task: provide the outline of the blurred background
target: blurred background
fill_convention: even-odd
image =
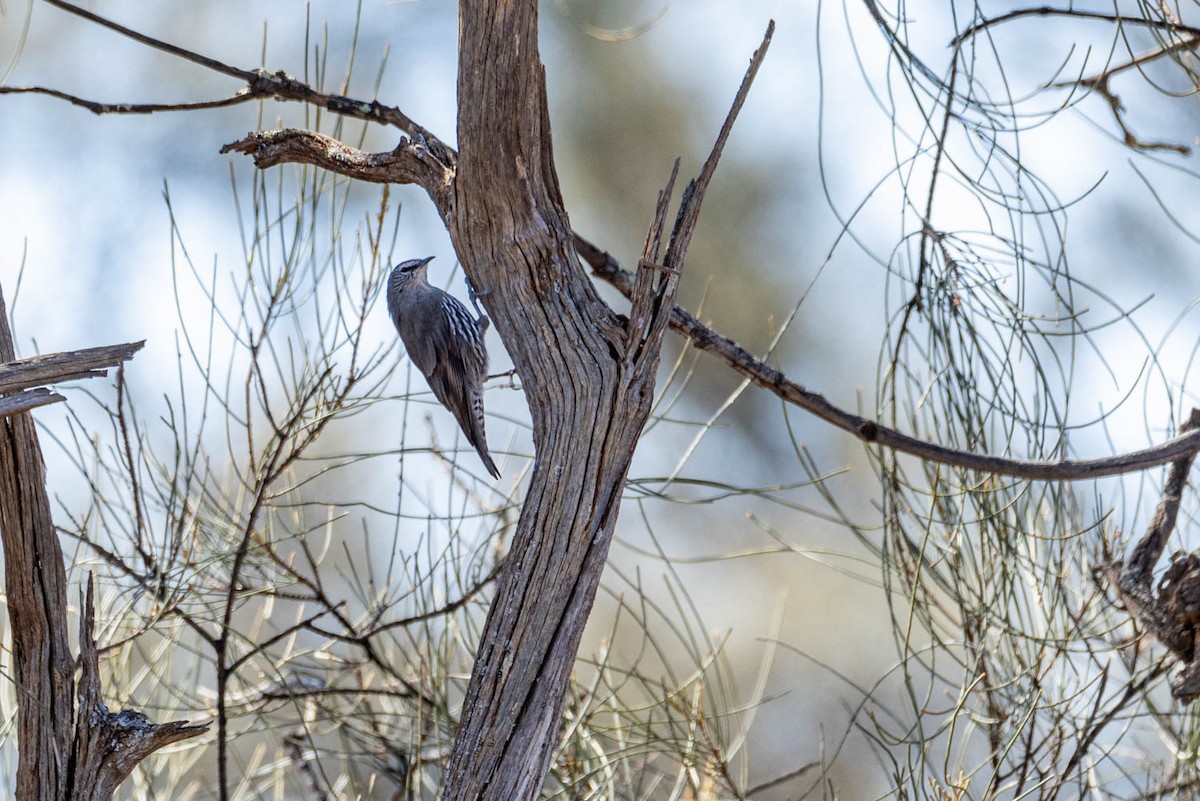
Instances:
[[[628,265],[635,264],[656,198],[677,155],[685,177],[698,172],[769,19],[777,21],[774,42],[716,174],[685,274],[680,302],[706,322],[843,408],[875,416],[902,305],[931,170],[930,96],[909,86],[869,4],[639,0],[547,0],[540,11],[558,171],[573,227]],[[638,650],[641,636],[614,626],[622,600],[640,592],[700,626],[693,636],[716,643],[729,669],[729,704],[749,726],[739,753],[746,787],[763,784],[837,751],[865,688],[887,680],[898,659],[877,562],[831,511],[827,490],[868,540],[882,527],[878,471],[860,443],[762,392],[670,335],[657,417],[638,449],[606,579],[580,655]],[[195,288],[209,279],[228,297],[244,269],[249,160],[218,155],[219,147],[262,127],[314,125],[312,110],[270,102],[201,112],[98,116],[46,96],[0,96],[0,285],[13,316],[21,356],[145,338],[147,348],[126,368],[131,400],[147,421],[166,416],[167,396],[203,392],[200,376],[180,377],[181,325],[205,331],[213,301]],[[933,210],[939,226],[1040,248],[1094,293],[1071,309],[1093,330],[1083,347],[1055,367],[1072,394],[1060,409],[1073,453],[1094,457],[1166,439],[1179,409],[1193,404],[1200,221],[1195,154],[1126,149],[1106,99],[1048,85],[1120,60],[1111,26],[1035,19],[997,29],[988,42],[1006,71],[977,75],[1028,124],[1016,153],[1029,175],[1012,174],[1070,211],[1005,220],[949,176]],[[280,69],[336,90],[350,72],[345,94],[393,104],[450,143],[455,139],[456,4],[437,0],[339,2],[142,2],[95,0],[86,7],[132,28],[241,67]],[[118,36],[44,4],[9,0],[0,17],[0,67],[9,86],[46,86],[100,102],[184,102],[228,96],[238,83]],[[1146,75],[1113,80],[1131,128],[1147,141],[1200,145],[1200,106],[1165,66]],[[435,253],[430,279],[466,297],[448,237],[420,189],[392,187],[398,220],[383,231],[392,262]],[[392,402],[339,428],[337,451],[354,451],[404,434],[409,447],[456,440],[452,420],[433,405]],[[977,9],[971,3],[924,0],[902,4],[901,28],[911,51],[938,76],[948,72],[951,39]],[[500,493],[514,491],[531,451],[519,382],[498,378],[488,386],[489,438],[505,476]],[[1157,497],[1116,480],[1087,486],[1079,503],[1123,532],[1142,526]],[[891,789],[887,769],[862,769],[869,745],[854,735],[830,773],[844,798],[875,797]],[[368,512],[331,533],[351,558],[382,564],[415,541],[402,520],[389,537],[360,537],[372,524]],[[347,472],[320,490],[330,496],[397,498],[401,459],[390,457]],[[394,396],[422,391],[380,302],[366,321],[364,340],[400,365],[387,390]],[[52,491],[64,510],[81,504],[90,492],[66,446],[45,445]],[[435,508],[446,491],[445,469],[435,456],[406,453],[403,481]],[[1051,324],[1064,324],[1051,291],[1012,280],[1004,289]],[[378,208],[381,189],[358,187],[346,199],[344,237]],[[341,138],[367,150],[390,150],[399,132],[347,122]],[[70,444],[69,413],[59,406],[35,413],[47,434]],[[946,157],[967,172],[990,157],[957,140]],[[74,414],[89,422],[80,393],[112,393],[94,381],[69,395]],[[510,368],[495,332],[489,341],[493,374]],[[1131,30],[1127,42],[1135,53],[1154,44],[1145,31]],[[198,793],[211,796],[211,767],[200,761]],[[995,1],[977,10],[994,17],[1018,5]],[[801,785],[784,783],[759,797],[787,797]],[[293,184],[269,178],[283,197]],[[147,439],[170,436],[148,425]]]

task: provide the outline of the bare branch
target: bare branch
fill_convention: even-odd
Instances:
[[[82,379],[106,376],[108,369],[131,359],[144,345],[144,341],[41,355],[0,364],[0,396],[43,385]]]
[[[655,279],[658,274],[670,269],[658,264],[662,233],[665,227],[667,215],[681,160],[677,158],[674,163],[671,174],[665,187],[658,194],[655,214],[647,234],[642,257],[630,297],[632,304],[625,348],[625,361],[635,364],[641,351],[650,339],[649,327],[655,319],[655,300],[657,295]]]
[[[774,33],[775,23],[770,20],[761,43],[751,57],[750,63],[729,111],[711,150],[694,185],[687,191],[665,261],[668,267],[679,269],[682,264],[698,219],[701,205],[733,126],[744,103],[759,69],[764,59]]]
[[[1161,150],[1173,151],[1185,156],[1191,153],[1190,146],[1164,141],[1147,141],[1140,138],[1135,134],[1125,121],[1124,106],[1119,97],[1111,88],[1110,79],[1118,70],[1130,66],[1135,62],[1131,61],[1112,71],[1106,71],[1096,76],[1069,82],[1101,96],[1108,103],[1116,123],[1121,130],[1124,144],[1133,149],[1146,151]],[[1200,40],[1190,40],[1189,47],[1195,47]],[[1164,48],[1157,55],[1164,55],[1168,48]],[[1061,83],[1055,86],[1067,85]]]
[[[0,86],[0,94],[36,94],[49,96],[86,109],[98,115],[107,114],[147,114],[170,111],[193,111],[232,106],[257,99],[255,95],[247,93],[241,93],[222,99],[185,103],[107,103],[90,100],[57,90],[44,87],[28,87]]]
[[[1118,95],[1110,89],[1110,79],[1118,73],[1176,52],[1194,49],[1200,42],[1200,28],[1183,25],[1176,20],[1157,19],[1088,11],[1072,8],[1042,7],[1020,9],[978,22],[962,31],[950,43],[956,52],[953,62],[957,67],[957,51],[967,41],[987,29],[1015,20],[1037,16],[1056,16],[1149,28],[1182,38],[1087,78],[1056,83],[1056,87],[1075,85],[1098,94],[1109,104],[1126,146],[1138,150],[1147,151],[1164,150],[1189,155],[1192,149],[1185,145],[1168,142],[1143,140],[1134,133],[1124,119],[1124,108]]]
[[[761,44],[752,55],[749,65],[712,148],[698,176],[684,191],[676,220],[661,268],[657,265],[660,241],[668,204],[680,164],[677,158],[667,186],[660,194],[655,217],[648,234],[632,297],[633,305],[628,333],[627,354],[634,353],[638,355],[632,381],[651,383],[659,361],[662,341],[674,307],[680,278],[705,195],[732,129],[769,47],[776,23],[770,20]]]
[[[865,443],[876,444],[932,462],[983,472],[1045,481],[1080,480],[1140,471],[1171,462],[1200,450],[1200,431],[1190,431],[1153,447],[1096,459],[1044,461],[1015,459],[968,453],[914,438],[865,418],[840,409],[819,393],[807,389],[756,357],[732,340],[714,331],[680,306],[672,308],[671,327],[689,339],[695,347],[716,356],[736,371],[784,400],[857,437]],[[615,258],[576,234],[576,247],[595,275],[607,281],[629,298],[635,278],[621,267]]]
[[[257,167],[263,169],[283,163],[297,163],[310,164],[358,180],[378,183],[417,184],[426,190],[440,211],[445,212],[450,206],[453,169],[423,144],[403,138],[395,150],[383,153],[368,153],[343,144],[335,139],[312,131],[284,129],[251,133],[241,140],[222,146],[220,153],[240,152],[251,156]]]
[[[499,577],[503,565],[503,560],[497,564],[484,576],[453,600],[421,613],[376,625],[361,633],[351,631],[339,633],[321,628],[312,621],[305,621],[302,625],[311,631],[330,638],[362,645],[367,644],[370,639],[385,632],[414,625],[452,614],[464,607],[481,592]]]
[[[0,396],[0,417],[5,417],[27,411],[31,409],[65,400],[63,396],[44,388],[37,388],[20,392],[12,395]]]

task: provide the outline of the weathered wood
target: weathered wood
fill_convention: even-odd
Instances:
[[[0,353],[0,395],[6,395],[32,388],[66,381],[107,376],[107,370],[131,359],[144,345],[144,341],[35,356],[16,361],[11,346],[6,352],[10,355],[6,358]]]
[[[0,539],[4,548],[6,593],[12,641],[13,676],[16,681],[18,760],[15,788],[18,801],[55,801],[66,797],[73,715],[74,661],[68,646],[66,610],[66,580],[63,557],[53,523],[49,499],[45,487],[45,471],[33,421],[27,413],[4,418],[0,423]],[[0,295],[0,363],[15,360],[15,350],[3,299]]]
[[[75,717],[75,739],[73,745],[69,794],[70,801],[109,801],[118,787],[139,763],[156,750],[175,742],[202,734],[208,729],[207,724],[195,726],[185,720],[153,725],[144,714],[135,710],[110,711],[102,700],[97,648],[94,638],[94,599],[93,582],[90,575],[83,600],[79,634],[81,674],[78,690],[79,705]]]
[[[488,290],[484,301],[522,379],[532,416],[536,457],[532,480],[476,658],[443,791],[446,801],[538,799],[557,741],[564,694],[608,552],[629,465],[651,405],[655,374],[686,251],[704,192],[744,93],[738,99],[699,180],[687,187],[662,265],[658,264],[674,174],[660,197],[643,255],[630,321],[621,320],[600,298],[582,270],[555,174],[543,70],[537,52],[537,2],[461,2],[458,140],[453,212],[444,218],[457,251],[474,285]],[[756,56],[745,89],[761,56]]]
[[[474,286],[491,292],[483,300],[522,379],[531,412],[536,459],[531,482],[497,592],[491,605],[468,688],[443,792],[446,801],[537,799],[557,740],[563,695],[608,551],[625,475],[649,408],[649,394],[630,395],[622,384],[625,330],[615,313],[601,301],[579,264],[553,164],[543,69],[537,54],[537,2],[488,0],[460,4],[459,144],[454,213],[446,219],[456,249]]]
[[[302,163],[325,167],[332,163],[338,165],[340,173],[361,181],[387,183],[412,183],[425,188],[443,216],[448,213],[453,175],[454,152],[434,139],[432,143],[411,140],[403,136],[397,147],[385,153],[365,153],[322,134],[305,130],[284,129],[279,130],[252,132],[239,141],[224,145],[219,153],[241,152],[252,157],[256,166],[262,169],[284,163]]]
[[[167,744],[202,733],[208,727],[176,722],[156,726],[135,710],[111,714],[101,701],[98,662],[93,635],[92,587],[90,579],[79,629],[83,674],[78,688],[74,682],[75,660],[68,647],[65,563],[52,519],[42,455],[31,415],[14,413],[23,404],[26,410],[62,397],[30,385],[103,375],[103,370],[131,357],[143,344],[133,343],[17,361],[3,299],[0,293],[0,363],[0,387],[16,394],[0,399],[0,408],[9,412],[0,422],[0,541],[3,545],[7,602],[12,638],[12,674],[16,681],[18,757],[15,791],[16,801],[109,801],[119,784],[144,757]]]
[[[45,388],[37,388],[20,392],[12,395],[0,396],[0,417],[5,417],[27,411],[38,407],[65,400],[64,397]]]

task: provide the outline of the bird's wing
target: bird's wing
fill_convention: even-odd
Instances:
[[[436,365],[430,373],[430,384],[443,403],[454,411],[465,431],[471,431],[469,408],[468,388],[478,386],[486,377],[486,356],[475,327],[476,323],[466,308],[453,296],[444,294],[435,320],[430,321],[436,335],[430,338],[436,343],[435,361]],[[433,380],[433,371],[440,380]],[[480,343],[477,347],[471,343]]]
[[[451,343],[444,353],[438,352],[437,376],[431,377],[430,385],[443,404],[450,409],[491,475],[499,479],[500,473],[488,451],[485,428],[481,387],[487,373],[487,361],[483,341],[484,330],[466,308],[454,298],[448,295],[443,300],[443,316],[440,342]]]
[[[442,315],[438,313],[431,314],[428,310],[418,307],[411,309],[404,315],[398,314],[399,310],[389,303],[389,313],[411,360],[428,380],[437,367],[438,355],[435,343],[440,337],[435,335],[443,333],[432,329],[440,322]]]

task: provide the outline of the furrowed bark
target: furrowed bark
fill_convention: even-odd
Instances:
[[[17,801],[39,801],[66,797],[73,715],[74,661],[68,646],[66,608],[66,576],[61,548],[53,524],[45,482],[45,471],[32,417],[26,412],[3,418],[0,430],[0,536],[4,546],[6,595],[12,641],[13,674],[17,685],[19,755],[15,786]],[[0,364],[15,362],[15,351],[6,310],[0,297]]]
[[[537,799],[557,741],[564,693],[609,548],[626,475],[652,400],[654,379],[688,247],[707,188],[731,128],[771,38],[772,24],[754,58],[702,174],[685,189],[665,254],[661,252],[678,161],[659,199],[639,266],[630,319],[622,322],[599,298],[579,262],[554,170],[543,70],[537,54],[537,3],[493,1],[460,5],[459,144],[454,208],[446,223],[472,281],[492,292],[484,299],[523,381],[532,416],[536,456],[533,479],[476,658],[443,793],[443,799]]]
[[[483,300],[521,377],[531,414],[537,460],[512,547],[487,619],[468,690],[443,792],[443,799],[537,799],[556,743],[564,691],[609,548],[625,476],[649,407],[650,393],[628,393],[622,380],[625,331],[615,314],[601,301],[579,264],[553,164],[544,72],[537,53],[537,3],[488,0],[460,4],[459,151],[453,209],[447,220],[457,251],[475,287],[491,292]]]

